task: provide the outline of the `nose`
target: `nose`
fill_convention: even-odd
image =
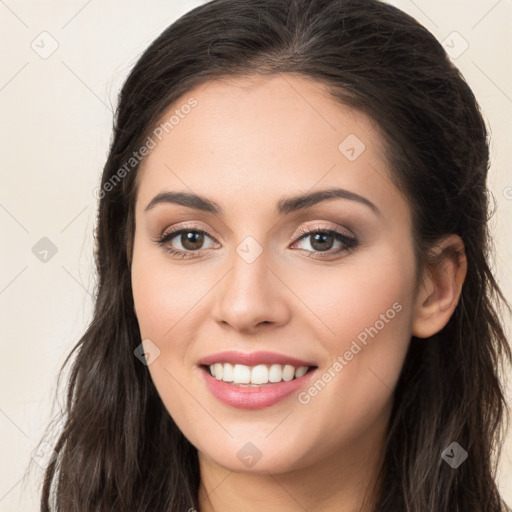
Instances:
[[[273,270],[268,266],[269,260],[264,250],[253,262],[247,261],[237,253],[233,254],[232,267],[216,290],[216,298],[213,310],[213,319],[225,327],[229,326],[239,332],[252,333],[260,329],[260,325],[271,324],[275,327],[285,325],[290,320],[290,307],[288,303],[292,295],[284,282],[283,276],[279,276],[279,270]]]

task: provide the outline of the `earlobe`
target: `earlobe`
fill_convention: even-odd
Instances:
[[[422,284],[416,298],[414,309],[414,314],[412,326],[412,335],[421,338],[426,338],[434,335],[443,329],[451,317],[459,301],[462,288],[467,272],[467,261],[462,239],[456,235],[448,235],[435,248],[431,267],[425,272]]]

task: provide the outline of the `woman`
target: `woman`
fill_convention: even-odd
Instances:
[[[507,304],[491,272],[486,179],[489,162],[486,128],[473,93],[434,37],[413,19],[395,8],[374,0],[213,0],[187,13],[162,33],[141,57],[121,90],[110,152],[98,191],[97,262],[99,281],[93,321],[75,349],[64,428],[55,449],[59,457],[47,467],[41,510],[76,511],[338,511],[508,511],[496,488],[494,452],[500,445],[506,406],[499,377],[500,364],[511,356],[497,308]]]

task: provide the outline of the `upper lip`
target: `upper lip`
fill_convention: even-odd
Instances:
[[[260,364],[277,364],[294,366],[294,368],[315,366],[314,363],[309,362],[283,354],[265,351],[246,353],[235,351],[226,351],[216,353],[203,357],[198,364],[208,366],[217,363],[223,363],[240,364],[248,366],[256,366]]]

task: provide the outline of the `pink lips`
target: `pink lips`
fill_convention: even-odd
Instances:
[[[219,380],[211,376],[206,367],[201,373],[210,392],[219,400],[225,404],[233,407],[245,409],[260,409],[274,405],[307,385],[316,373],[317,368],[311,370],[303,376],[289,381],[282,381],[278,383],[270,383],[259,386],[253,386],[237,385]],[[233,351],[216,353],[203,358],[199,361],[200,365],[208,366],[215,363],[243,364],[249,366],[255,366],[259,364],[289,364],[296,368],[306,366],[311,368],[315,364],[280,354],[269,352],[254,352],[249,354]]]

